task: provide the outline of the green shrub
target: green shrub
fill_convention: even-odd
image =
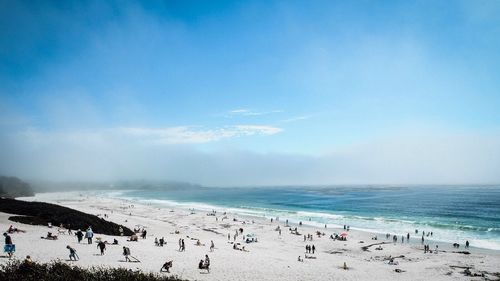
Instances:
[[[83,281],[172,281],[183,281],[175,276],[168,276],[152,273],[145,273],[141,271],[134,271],[123,268],[115,268],[99,267],[83,268],[76,266],[72,266],[62,262],[43,263],[29,262],[22,262],[17,260],[13,260],[0,266],[0,280],[5,281]]]

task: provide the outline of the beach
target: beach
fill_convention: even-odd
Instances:
[[[431,253],[424,253],[419,237],[411,233],[411,243],[401,242],[401,237],[393,244],[392,236],[387,240],[385,235],[356,230],[345,231],[342,227],[299,225],[295,223],[288,225],[293,229],[297,228],[299,235],[291,233],[284,218],[272,219],[238,214],[222,209],[214,209],[215,213],[178,206],[162,206],[115,198],[86,196],[79,192],[37,194],[33,197],[19,198],[23,200],[48,202],[72,208],[87,213],[97,215],[110,221],[127,226],[131,229],[146,228],[147,239],[139,238],[137,242],[127,242],[128,237],[119,237],[96,234],[94,238],[111,242],[116,238],[120,245],[108,245],[104,255],[100,255],[95,242],[89,246],[85,240],[79,243],[74,235],[60,234],[55,241],[40,239],[50,231],[58,235],[56,228],[52,228],[14,223],[8,220],[9,214],[0,213],[0,227],[4,231],[12,225],[27,232],[10,234],[17,249],[14,257],[22,259],[29,254],[34,261],[43,262],[61,260],[76,265],[87,267],[94,266],[121,267],[150,272],[159,272],[164,262],[172,260],[173,264],[169,274],[190,280],[477,280],[485,280],[481,277],[469,277],[462,274],[466,267],[473,273],[486,273],[487,278],[498,280],[493,274],[500,272],[500,256],[498,251],[485,251],[474,248],[466,249],[461,244],[459,250],[447,245],[439,245],[438,254],[435,253],[435,243],[430,243]],[[122,253],[122,246],[129,247],[133,256],[141,262],[125,262]],[[198,269],[198,262],[207,254],[210,258],[210,272]],[[68,261],[67,244],[76,249],[80,261]],[[334,240],[329,237],[334,233],[340,234],[346,232],[347,241]],[[315,245],[315,254],[308,254],[311,258],[305,258],[305,245]],[[163,237],[167,240],[166,246],[160,247],[155,245],[154,241]],[[186,251],[179,252],[179,239],[185,239]],[[245,243],[244,237],[256,237],[258,242]],[[244,246],[246,251],[232,249],[235,241],[240,249]],[[312,240],[304,241],[304,235],[312,234]],[[234,239],[234,235],[240,228],[244,231]],[[1,258],[0,263],[6,263],[9,259]],[[216,247],[210,251],[211,240]],[[395,264],[389,264],[392,257]],[[198,239],[202,245],[196,246]],[[371,240],[376,235],[378,240]],[[382,250],[374,250],[380,246]],[[303,261],[298,261],[299,255]]]

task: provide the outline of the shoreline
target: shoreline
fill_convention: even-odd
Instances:
[[[59,194],[38,194],[34,197],[20,198],[20,200],[41,201],[58,204],[88,213],[99,215],[107,214],[110,221],[127,225],[132,229],[140,225],[147,227],[149,238],[138,242],[126,242],[126,237],[118,237],[120,245],[131,246],[132,252],[144,262],[137,264],[119,262],[122,258],[119,247],[110,247],[105,256],[96,256],[97,248],[77,243],[74,237],[63,235],[58,241],[40,241],[40,236],[47,232],[47,227],[15,224],[19,228],[28,230],[27,234],[16,234],[12,236],[18,248],[17,257],[21,258],[29,253],[35,260],[44,261],[67,258],[65,244],[76,245],[81,259],[77,264],[85,266],[103,265],[113,267],[122,267],[157,272],[165,259],[174,260],[172,274],[191,280],[310,280],[427,280],[431,278],[435,280],[471,280],[460,272],[460,267],[471,267],[473,271],[492,272],[499,272],[500,256],[497,251],[490,253],[471,248],[469,255],[441,251],[437,254],[424,254],[419,243],[393,243],[381,236],[376,241],[371,239],[372,234],[354,229],[349,230],[347,241],[334,241],[328,238],[332,232],[340,232],[344,229],[330,228],[325,229],[312,226],[298,226],[300,234],[314,234],[314,240],[304,242],[302,236],[293,235],[283,226],[284,220],[277,223],[261,217],[254,217],[228,213],[228,219],[221,221],[212,216],[207,216],[205,211],[198,211],[193,214],[188,210],[177,207],[162,208],[125,199],[114,199],[102,197],[79,196],[80,192]],[[248,248],[249,252],[234,251],[227,238],[227,234],[232,234],[240,227],[245,229],[245,233],[255,233],[260,242],[247,244],[237,238],[237,241]],[[206,254],[210,255],[213,265],[210,274],[201,274],[196,268],[196,262]],[[316,259],[297,262],[297,256],[304,256],[305,244],[314,244],[317,248]],[[182,253],[176,250],[179,237],[186,239],[187,251]],[[166,237],[167,246],[162,248],[154,246],[154,238]],[[384,250],[376,251],[374,246],[365,252],[362,247],[381,242],[391,242],[381,245]],[[5,228],[14,223],[7,221],[8,215],[0,213],[0,224]],[[388,265],[386,259],[391,256],[398,257],[399,265]],[[193,238],[199,238],[206,246],[195,246]],[[214,241],[216,248],[214,252],[209,251],[210,240]],[[324,237],[316,237],[315,231],[326,232]],[[282,230],[281,237],[275,229],[279,224]],[[349,270],[342,270],[343,261],[347,263]],[[109,241],[116,237],[99,235]],[[402,269],[403,273],[396,273],[394,269]],[[52,252],[50,246],[58,245]],[[431,250],[436,246],[432,242]],[[0,259],[1,264],[7,259]]]
[[[232,207],[221,206],[197,202],[178,202],[173,200],[159,199],[149,199],[137,198],[133,199],[120,196],[124,191],[110,190],[105,190],[101,191],[91,191],[90,194],[98,194],[107,193],[106,198],[120,200],[134,204],[141,204],[145,206],[153,206],[163,208],[180,209],[188,211],[192,209],[202,212],[208,212],[214,210],[227,212],[233,215],[238,216],[265,221],[274,218],[267,214],[253,214],[243,209]],[[356,227],[351,226],[350,229],[366,233],[375,236],[385,237],[386,233],[390,233],[392,235],[396,234],[398,238],[398,243],[400,243],[400,239],[403,234],[405,237],[408,232],[404,233],[399,232],[395,234],[392,230],[386,231]],[[458,251],[451,246],[455,241],[446,241],[430,236],[425,236],[425,244],[436,244],[446,250],[453,251]],[[474,246],[471,242],[470,250],[487,254],[500,255],[500,249],[481,247]],[[322,222],[303,220],[303,227],[317,228],[322,229],[324,225]],[[410,244],[418,246],[422,244],[420,239],[422,235],[409,232],[411,239]],[[288,218],[286,216],[279,218],[284,222],[287,218],[291,225],[298,226],[300,220],[296,218]],[[328,229],[333,230],[344,231],[343,226],[336,224],[328,224]],[[63,197],[67,197],[68,192],[56,192],[54,193],[39,193],[36,195],[49,194],[49,198],[60,193]],[[327,216],[338,216],[334,214],[310,211],[313,216],[317,216],[323,214]],[[81,191],[73,191],[69,193],[73,193],[76,197],[84,193]],[[460,248],[457,250],[464,250],[464,241],[456,241],[460,243]],[[293,211],[283,209],[283,212],[287,212],[294,213],[298,212],[307,213],[303,211]],[[116,195],[108,195],[110,194],[118,194]],[[473,240],[472,236],[469,240]]]

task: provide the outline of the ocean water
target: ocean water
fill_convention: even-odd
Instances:
[[[112,193],[117,197],[167,206],[172,205],[203,210],[222,209],[245,215],[264,217],[278,217],[283,221],[287,219],[294,224],[300,221],[306,224],[321,226],[325,224],[332,226],[350,225],[351,228],[383,233],[394,233],[402,235],[408,233],[416,238],[415,230],[433,232],[432,240],[438,241],[464,244],[468,239],[474,247],[496,250],[500,250],[500,186],[408,186],[389,187],[375,186],[293,187],[220,188],[194,187],[184,187],[170,187],[163,189],[143,191],[137,190]]]

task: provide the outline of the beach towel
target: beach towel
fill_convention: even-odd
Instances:
[[[4,251],[8,253],[11,253],[15,252],[15,244],[8,244],[4,246]]]

